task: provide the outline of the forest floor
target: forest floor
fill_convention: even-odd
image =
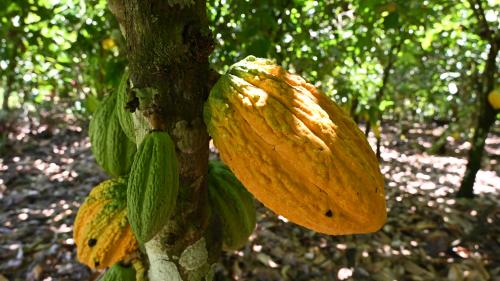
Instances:
[[[386,181],[388,221],[381,231],[368,235],[330,236],[318,234],[288,222],[259,204],[258,211],[258,225],[247,246],[239,251],[225,254],[216,274],[217,280],[469,280],[500,280],[500,134],[498,130],[488,138],[483,168],[478,174],[475,187],[478,196],[471,200],[458,199],[454,197],[465,169],[468,143],[451,139],[443,155],[437,156],[422,152],[434,143],[444,128],[420,125],[411,128],[405,136],[396,134],[396,128],[391,126],[384,127],[381,167]],[[92,187],[107,177],[95,163],[84,127],[73,120],[64,120],[66,128],[53,128],[49,126],[35,132],[29,126],[19,127],[13,136],[18,141],[11,142],[0,156],[0,280],[95,280],[99,273],[93,273],[85,266],[77,262],[75,246],[72,237],[72,224],[79,206]]]

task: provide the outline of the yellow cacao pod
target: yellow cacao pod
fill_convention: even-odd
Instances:
[[[376,157],[363,134],[349,116],[337,105],[298,75],[291,74],[269,60],[256,58],[251,56],[234,65],[223,75],[212,89],[204,110],[205,123],[223,160],[247,189],[260,201],[270,209],[296,223],[321,233],[332,234],[347,234],[373,232],[382,226],[386,218],[384,183]]]
[[[500,89],[496,89],[492,91],[491,91],[488,96],[488,100],[490,104],[493,108],[497,110],[500,109]]]
[[[105,181],[96,186],[91,192],[79,209],[74,224],[74,239],[77,249],[78,260],[91,268],[104,269],[125,258],[136,250],[138,245],[127,219],[126,196],[127,183],[125,178],[118,178]]]

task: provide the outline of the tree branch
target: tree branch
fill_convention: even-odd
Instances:
[[[494,39],[493,33],[488,24],[486,20],[485,13],[480,0],[469,0],[470,5],[477,20],[481,28],[480,32],[478,34],[480,37],[486,40],[491,43]]]
[[[384,94],[386,86],[388,82],[390,76],[390,72],[392,69],[396,60],[398,54],[405,39],[401,38],[400,38],[399,42],[392,44],[392,45],[388,54],[388,56],[389,56],[387,65],[384,67],[383,74],[382,84],[377,93],[376,98],[377,103],[381,103],[380,102]]]

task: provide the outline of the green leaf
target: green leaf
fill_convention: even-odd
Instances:
[[[384,18],[384,22],[383,22],[385,31],[386,30],[393,29],[398,29],[400,25],[399,20],[399,13],[397,12],[391,12],[393,13],[389,13],[389,15]]]
[[[265,38],[258,38],[250,43],[247,47],[245,52],[249,55],[253,55],[259,57],[267,57],[267,54],[269,49],[271,45],[269,41]]]
[[[394,105],[394,101],[390,100],[386,100],[382,101],[379,105],[379,110],[382,112],[387,108],[393,105]]]

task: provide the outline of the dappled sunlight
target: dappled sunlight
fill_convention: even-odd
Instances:
[[[401,153],[399,147],[383,146],[381,156],[383,161],[381,167],[382,172],[387,178],[392,180],[388,183],[389,187],[394,187],[398,183],[405,183],[397,186],[403,191],[413,194],[423,191],[428,191],[430,196],[435,197],[445,196],[456,192],[461,182],[467,162],[462,155],[452,156],[442,156],[430,155],[424,152],[415,151],[415,153]],[[497,171],[489,171],[479,170],[474,187],[475,194],[500,194],[500,176]],[[493,136],[488,140],[486,149],[492,151],[496,149],[499,137]],[[453,151],[465,151],[460,143],[451,143]],[[492,167],[498,162],[495,158],[490,160]],[[373,149],[375,149],[373,137],[369,139]],[[424,129],[420,129],[415,132],[423,133]],[[421,144],[420,140],[417,144]]]
[[[56,181],[60,182],[67,181],[72,181],[79,176],[78,175],[77,172],[73,171],[63,170],[61,166],[54,163],[48,163],[38,159],[33,164],[35,168],[41,171],[48,177],[50,181]],[[74,159],[70,158],[61,158],[61,163],[68,165],[74,162]],[[63,155],[65,152],[60,153],[59,154],[57,150],[53,150],[54,153]]]
[[[25,267],[32,274],[55,276],[81,276],[80,280],[88,280],[89,273],[84,266],[77,263],[74,254],[74,242],[72,237],[73,221],[79,206],[92,186],[103,179],[104,175],[96,165],[91,155],[88,139],[81,137],[81,126],[75,126],[70,129],[66,128],[53,131],[55,135],[51,139],[32,131],[24,137],[22,143],[16,143],[11,157],[0,158],[0,272],[15,272]]]
[[[479,194],[484,193],[500,194],[500,177],[496,172],[492,171],[488,171],[480,170],[477,175],[477,177],[474,185],[474,189],[475,193]]]

